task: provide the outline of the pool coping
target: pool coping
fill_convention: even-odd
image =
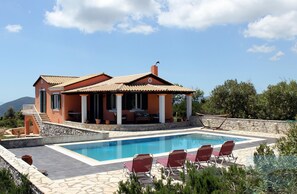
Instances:
[[[113,174],[115,172],[119,173],[118,170],[123,170],[123,162],[102,165],[96,166],[91,166],[87,164],[54,150],[45,146],[39,146],[35,147],[19,148],[12,149],[8,149],[13,153],[19,158],[24,154],[28,154],[33,156],[35,166],[40,169],[46,169],[48,172],[48,177],[53,180],[64,180],[68,179],[72,180],[73,177],[82,177],[97,175],[109,173]],[[254,138],[261,138],[265,140],[263,140],[251,143],[235,144],[234,152],[237,152],[237,150],[256,149],[261,143],[274,144],[281,135],[277,134],[273,134],[259,133],[231,130],[227,131],[203,129],[199,128],[192,128],[190,129],[184,129],[186,133],[186,131],[206,131],[210,133],[220,133],[230,135],[236,135],[249,137]],[[137,137],[148,136],[143,133],[135,133],[131,132],[119,133],[115,132],[114,137],[110,138],[114,140],[119,139],[123,137]],[[175,133],[178,131],[183,132],[183,128],[178,130],[158,131],[151,132],[154,134],[170,134]],[[154,162],[161,157],[154,156]],[[196,153],[196,151],[192,152],[187,152],[192,154]],[[218,150],[218,148],[214,148],[214,150]]]
[[[66,155],[75,159],[91,166],[95,166],[108,165],[130,161],[134,158],[132,157],[103,161],[99,161],[95,159],[89,157],[75,152],[61,146],[67,145],[90,144],[94,143],[107,142],[126,140],[137,139],[142,139],[156,137],[172,136],[176,135],[191,134],[199,133],[200,134],[206,134],[218,136],[224,136],[238,138],[242,138],[249,139],[239,142],[236,143],[237,146],[243,144],[255,143],[256,142],[264,141],[268,138],[251,136],[246,135],[242,135],[226,133],[215,132],[205,131],[194,129],[196,130],[192,130],[184,132],[176,132],[162,133],[146,135],[127,136],[125,137],[110,138],[106,140],[102,140],[82,142],[68,143],[49,145],[45,145],[48,147],[54,150]],[[154,157],[163,157],[169,154],[171,152],[161,152],[163,153],[153,154]],[[187,153],[196,152],[198,148],[187,149]],[[219,145],[214,145],[213,148],[220,148],[222,144],[217,144]]]

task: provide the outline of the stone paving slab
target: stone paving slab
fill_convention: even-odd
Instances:
[[[126,177],[123,172],[121,163],[103,166],[97,166],[93,167],[57,152],[49,148],[42,146],[44,147],[36,147],[25,149],[9,149],[18,156],[29,154],[33,156],[33,162],[36,167],[46,169],[49,173],[49,177],[45,177],[40,173],[38,174],[39,178],[34,177],[34,181],[38,183],[37,187],[42,187],[42,191],[46,193],[89,193],[87,194],[96,193],[112,193],[116,191],[120,180],[126,180]],[[259,142],[248,145],[236,145],[234,153],[238,158],[237,163],[247,165],[253,165],[253,153],[260,142]],[[236,134],[240,135],[260,137],[265,137],[267,143],[274,143],[277,137],[281,135],[249,132],[231,131],[223,131],[203,130],[205,131],[216,133]],[[116,137],[144,135],[155,134],[159,132],[154,131],[152,132],[112,132],[111,137],[116,138]],[[160,178],[160,173],[157,166],[153,164],[152,174]],[[177,132],[181,132],[177,130],[167,130],[166,133]],[[200,130],[202,129],[194,128],[196,129],[183,130],[183,131]],[[164,133],[165,131],[161,131],[158,133]],[[30,172],[29,177],[33,175]]]
[[[40,169],[46,170],[48,173],[48,177],[54,180],[72,177],[85,175],[122,169],[123,165],[123,162],[119,163],[108,164],[104,165],[92,166],[77,160],[69,156],[63,154],[45,146],[38,146],[36,147],[18,148],[12,149],[8,149],[12,152],[18,157],[21,158],[22,155],[28,154],[33,157],[33,165]],[[272,143],[275,141],[275,138],[263,137],[267,140],[244,144],[239,144],[235,146],[235,150],[244,148],[249,147],[253,147],[258,145],[263,142]],[[143,132],[119,132],[118,137],[127,136],[131,137],[131,135],[136,136],[143,135]],[[166,133],[175,133],[181,131],[174,130],[170,130]],[[216,131],[210,130],[209,133],[222,133],[222,131]],[[189,129],[187,130],[183,130],[183,132],[187,131],[188,132],[194,129]],[[151,134],[156,134],[156,130],[155,132]],[[116,137],[114,134],[114,133],[112,137]],[[193,131],[198,131],[196,129]]]

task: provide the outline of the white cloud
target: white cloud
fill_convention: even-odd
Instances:
[[[205,28],[216,25],[221,25],[243,23],[254,21],[260,18],[269,14],[280,14],[285,13],[289,10],[297,10],[297,1],[291,0],[273,0],[275,1],[267,0],[167,0],[167,9],[162,12],[159,16],[159,24],[167,26],[174,26],[182,28],[204,29]]]
[[[282,51],[278,51],[275,55],[270,58],[271,61],[276,61],[280,60],[281,57],[285,55]]]
[[[292,39],[297,36],[297,11],[291,11],[291,12],[278,16],[274,16],[268,15],[259,20],[252,23],[248,24],[248,29],[243,34],[247,37],[255,37],[265,39]]]
[[[114,30],[122,30],[133,33],[142,33],[146,34],[154,32],[158,26],[173,27],[200,30],[219,25],[247,24],[247,28],[244,32],[244,37],[254,37],[264,39],[291,39],[297,37],[297,0],[199,0],[75,0],[57,0],[53,10],[45,12],[45,22],[50,25],[65,28],[75,28],[86,33],[92,33],[98,31],[105,31],[110,32]]]
[[[144,23],[142,20],[147,19],[152,19],[160,10],[160,4],[155,1],[157,0],[147,0],[143,1],[135,0],[79,0],[75,1],[69,0],[57,0],[55,5],[52,11],[47,11],[45,14],[45,22],[50,25],[58,27],[69,28],[76,28],[86,33],[92,33],[96,31],[110,31],[118,29],[118,26],[129,25],[125,28],[140,33],[143,32],[144,34],[154,31],[149,29],[149,25]],[[141,32],[140,28],[144,29]]]
[[[291,48],[291,50],[297,54],[297,43],[296,41],[295,46],[294,44]]]
[[[269,53],[275,50],[275,47],[273,46],[268,46],[265,44],[263,45],[253,45],[252,47],[247,50],[247,52],[258,53]]]
[[[18,24],[14,25],[7,25],[5,28],[8,32],[17,33],[21,31],[22,30],[22,26]]]

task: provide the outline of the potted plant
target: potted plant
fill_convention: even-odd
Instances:
[[[101,120],[97,118],[95,119],[96,123],[96,124],[100,124]]]

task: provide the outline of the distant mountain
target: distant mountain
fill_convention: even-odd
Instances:
[[[22,109],[23,104],[34,104],[35,102],[35,98],[31,97],[24,97],[17,99],[3,104],[1,105],[0,106],[0,117],[4,115],[4,114],[7,110],[7,108],[8,110],[11,106],[16,112]]]

